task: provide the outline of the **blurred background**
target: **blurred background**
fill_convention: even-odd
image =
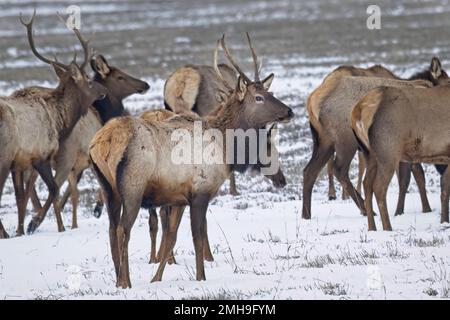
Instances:
[[[304,107],[305,98],[322,80],[325,75],[341,64],[367,65],[378,63],[385,65],[401,76],[407,76],[428,66],[433,56],[439,56],[445,68],[450,66],[450,6],[448,1],[433,0],[419,1],[376,1],[381,10],[381,30],[370,30],[366,28],[367,8],[374,1],[346,0],[322,0],[306,1],[284,0],[222,0],[204,1],[200,0],[106,1],[21,1],[0,1],[0,94],[8,94],[18,88],[33,84],[54,84],[56,79],[51,68],[37,60],[29,50],[24,27],[19,23],[19,13],[23,13],[27,20],[37,7],[37,18],[35,24],[37,47],[47,55],[56,53],[61,60],[67,61],[71,58],[74,44],[78,48],[77,40],[56,16],[56,10],[63,14],[69,5],[76,4],[81,7],[81,31],[87,37],[95,33],[93,44],[98,53],[104,54],[110,63],[136,76],[147,79],[152,88],[147,95],[130,97],[125,104],[132,112],[163,106],[162,93],[164,81],[176,68],[188,63],[211,64],[215,41],[225,32],[228,37],[228,42],[235,56],[245,69],[251,71],[251,60],[244,33],[250,31],[259,55],[263,57],[263,74],[275,72],[274,93],[295,109],[296,120],[281,127],[282,160],[290,185],[282,192],[274,191],[270,183],[248,182],[251,177],[239,175],[238,185],[242,193],[247,194],[269,191],[271,199],[298,198],[302,169],[311,155],[311,143],[308,122]],[[433,173],[428,184],[438,183]]]

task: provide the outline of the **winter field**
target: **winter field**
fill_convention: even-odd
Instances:
[[[366,66],[379,62],[404,77],[428,67],[433,56],[440,57],[444,69],[450,70],[450,4],[446,1],[381,1],[382,30],[371,31],[366,28],[366,8],[370,4],[355,0],[333,1],[309,1],[281,0],[239,1],[235,0],[139,1],[80,1],[82,13],[82,32],[88,34],[95,31],[94,45],[97,51],[105,55],[111,64],[147,81],[152,87],[146,95],[129,97],[124,104],[133,113],[163,107],[163,88],[165,79],[179,66],[189,63],[211,64],[213,44],[223,33],[227,33],[231,49],[247,70],[251,70],[251,60],[243,32],[251,32],[258,53],[263,57],[263,74],[274,72],[276,76],[271,91],[294,110],[296,116],[290,123],[279,126],[281,163],[289,185],[279,191],[265,178],[248,174],[236,176],[239,196],[229,196],[227,181],[209,207],[208,218],[208,233],[215,261],[205,263],[207,281],[195,282],[195,258],[188,210],[183,216],[175,251],[177,264],[166,267],[162,283],[149,283],[158,266],[149,263],[150,239],[148,229],[148,212],[143,208],[133,228],[129,249],[132,289],[123,290],[115,288],[115,274],[110,252],[107,214],[98,219],[91,216],[97,184],[91,172],[86,171],[80,185],[79,229],[71,230],[71,208],[68,204],[64,211],[65,233],[58,233],[52,210],[35,234],[0,241],[0,299],[450,299],[450,224],[440,224],[439,177],[432,166],[425,166],[428,195],[433,211],[424,215],[415,183],[411,183],[403,216],[393,217],[399,188],[394,177],[387,197],[394,232],[367,232],[367,221],[352,202],[340,200],[340,186],[337,182],[338,200],[328,201],[326,170],[317,181],[313,196],[312,221],[301,220],[302,171],[311,156],[312,144],[305,105],[306,96],[336,67],[343,64]],[[0,1],[0,95],[6,95],[21,87],[32,85],[55,86],[55,79],[49,67],[37,61],[28,48],[24,29],[18,21],[19,11],[29,16],[34,8],[31,1]],[[36,44],[47,53],[57,53],[60,59],[68,59],[75,39],[54,15],[56,9],[63,13],[67,4],[63,1],[37,1]],[[8,180],[1,200],[0,217],[10,235],[14,236],[17,223],[17,213],[12,182]],[[39,180],[40,199],[46,198],[46,188]],[[355,158],[351,175],[356,184],[357,162]],[[26,223],[30,221],[33,211],[30,203]],[[381,230],[381,220],[376,216],[377,227]]]

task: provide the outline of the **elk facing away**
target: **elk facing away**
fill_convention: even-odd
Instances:
[[[260,80],[257,66],[255,70],[255,81],[250,80],[234,62],[222,38],[221,45],[230,60],[239,72],[239,76],[236,87],[229,96],[207,120],[185,115],[176,115],[167,120],[153,123],[147,122],[140,118],[124,117],[111,120],[98,132],[91,143],[90,152],[94,168],[103,191],[110,219],[110,231],[111,249],[117,277],[117,286],[124,288],[131,287],[128,262],[128,245],[131,229],[141,206],[146,207],[169,206],[190,206],[191,226],[196,257],[197,280],[205,280],[203,249],[204,245],[205,227],[204,223],[209,202],[232,171],[234,164],[226,164],[226,139],[222,145],[216,139],[212,139],[209,127],[224,137],[226,129],[259,129],[270,123],[290,120],[293,116],[292,110],[270,94],[267,86],[271,81],[272,75],[264,80]],[[194,125],[196,121],[201,121],[205,141],[212,143],[223,161],[216,164],[180,164],[175,167],[172,163],[171,154],[177,142],[171,141],[171,134],[178,128],[193,135]],[[172,250],[176,237],[175,233],[169,235],[161,259],[161,263],[153,280],[157,281],[161,280],[168,253]]]
[[[441,64],[437,58],[433,58],[430,69],[415,75],[410,79],[423,79],[425,80],[406,81],[377,77],[362,76],[364,69],[349,67],[341,67],[326,77],[322,84],[308,97],[307,107],[314,144],[314,150],[311,158],[304,170],[303,201],[302,218],[311,219],[311,199],[313,186],[318,175],[326,163],[335,153],[334,166],[334,172],[337,178],[360,209],[363,214],[365,214],[364,202],[361,196],[354,188],[349,177],[349,170],[351,162],[358,148],[358,145],[351,128],[350,117],[352,107],[370,90],[380,86],[430,86],[448,82],[448,76],[441,68]],[[399,172],[400,188],[400,194],[396,214],[402,214],[404,205],[404,196],[408,187],[410,170],[408,164],[401,164]],[[424,212],[431,211],[426,195],[424,175],[420,164],[416,164],[413,171],[419,186]],[[377,74],[381,76],[394,75],[378,65],[368,70],[378,69]],[[358,76],[347,76],[355,74]]]
[[[59,79],[59,86],[44,93],[36,88],[27,88],[14,92],[11,96],[0,98],[0,142],[2,149],[0,156],[0,186],[3,186],[9,170],[12,174],[19,216],[18,235],[24,234],[24,220],[26,209],[26,197],[22,173],[32,167],[37,171],[48,187],[49,195],[46,206],[50,206],[52,202],[55,209],[58,225],[62,226],[62,219],[57,209],[58,205],[56,199],[58,192],[58,186],[52,174],[51,165],[51,159],[58,151],[60,142],[68,136],[80,118],[87,113],[89,106],[95,101],[102,98],[106,95],[106,89],[101,85],[93,81],[84,73],[83,68],[88,61],[89,55],[88,47],[86,42],[82,43],[85,53],[85,59],[80,68],[74,60],[70,65],[65,65],[59,62],[50,60],[40,55],[34,45],[32,30],[32,25],[35,15],[27,25],[22,21],[27,27],[29,43],[32,51],[39,59],[52,65]]]
[[[384,230],[392,230],[387,210],[386,195],[389,183],[399,162],[418,163],[430,163],[444,165],[450,164],[450,84],[431,88],[398,88],[380,87],[369,92],[354,108],[351,114],[352,127],[365,156],[367,165],[367,172],[364,180],[365,202],[367,213],[369,230],[376,230],[372,205],[372,198],[374,192],[380,213]],[[441,177],[441,223],[449,221],[450,170],[448,166]]]
[[[77,216],[78,194],[77,184],[81,177],[84,170],[90,166],[89,149],[89,144],[96,132],[109,120],[114,117],[121,116],[126,113],[122,100],[131,95],[136,93],[143,94],[150,88],[146,82],[135,78],[129,75],[117,68],[109,65],[105,58],[101,55],[96,55],[91,61],[91,66],[94,72],[94,81],[99,83],[106,88],[107,94],[105,98],[94,102],[93,107],[89,108],[88,113],[80,119],[70,135],[61,144],[58,152],[53,161],[56,174],[55,179],[59,186],[68,178],[69,185],[60,202],[60,208],[63,208],[65,203],[70,195],[72,203],[72,228],[77,228]],[[33,188],[32,194],[33,201],[41,211],[35,188]],[[96,211],[98,216],[103,204],[97,202]],[[43,216],[36,216],[35,219],[42,222],[45,212],[40,211]]]

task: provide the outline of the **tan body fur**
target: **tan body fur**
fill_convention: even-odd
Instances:
[[[312,157],[304,171],[303,202],[302,217],[307,219],[311,218],[311,198],[313,185],[320,171],[329,160],[334,162],[332,171],[356,204],[365,215],[364,204],[360,194],[353,186],[349,177],[349,170],[351,162],[358,146],[350,124],[350,115],[353,105],[369,91],[379,86],[432,86],[433,83],[423,80],[403,80],[384,78],[385,77],[395,77],[390,71],[379,66],[366,69],[351,67],[340,67],[326,77],[322,84],[309,96],[306,105],[314,141],[314,149]],[[403,213],[405,195],[409,182],[410,168],[408,164],[404,164],[399,168],[400,194],[396,212],[398,214]],[[414,164],[412,168],[420,191],[424,212],[431,211],[426,195],[424,174],[420,164]],[[448,77],[440,67],[440,62],[434,57],[429,71],[417,74],[418,78],[428,78],[432,74],[436,74],[435,82],[442,81],[447,81]],[[360,166],[360,179],[365,166]],[[370,77],[376,73],[378,77]],[[349,78],[348,74],[356,75]],[[432,73],[439,69],[439,73]]]
[[[365,205],[368,214],[369,230],[376,230],[373,214],[372,203],[372,197],[375,193],[382,220],[384,230],[391,230],[386,203],[386,192],[397,163],[401,161],[419,163],[450,164],[450,84],[431,88],[392,88],[382,87],[371,91],[353,108],[351,120],[353,129],[365,154],[368,167],[368,172],[364,181],[364,187],[366,195]],[[442,191],[441,196],[441,222],[449,222],[450,171],[448,166],[442,177],[441,184]]]

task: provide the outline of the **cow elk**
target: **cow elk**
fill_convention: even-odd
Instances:
[[[353,109],[351,115],[351,125],[366,159],[367,171],[364,181],[365,205],[367,213],[369,230],[376,230],[372,204],[372,198],[374,192],[380,213],[384,230],[392,230],[389,218],[386,200],[386,195],[389,184],[399,162],[416,163],[429,163],[449,166],[450,160],[450,84],[430,88],[386,87],[375,88],[362,98]],[[441,178],[441,223],[449,221],[450,170],[447,166]]]
[[[437,85],[448,81],[448,77],[437,58],[433,58],[430,69],[414,75],[407,81],[395,79],[391,72],[380,66],[375,66],[368,69],[363,69],[352,67],[340,67],[327,76],[323,82],[308,98],[307,107],[313,140],[313,155],[304,170],[302,218],[311,219],[311,202],[312,190],[316,179],[321,170],[334,154],[334,174],[361,211],[365,215],[364,202],[359,192],[355,190],[349,177],[349,170],[351,162],[358,148],[358,145],[351,128],[350,117],[352,107],[370,90],[380,86],[404,86],[408,87]],[[405,197],[409,182],[410,169],[407,163],[399,165],[399,178],[400,194],[396,214],[403,214]],[[426,194],[424,173],[419,163],[413,165],[413,172],[419,187],[424,212],[431,211]],[[375,73],[379,77],[372,77]]]
[[[95,101],[102,98],[106,95],[106,89],[101,85],[91,80],[84,72],[84,67],[88,62],[90,56],[88,42],[81,41],[84,51],[84,61],[79,67],[74,59],[69,65],[53,60],[47,59],[38,52],[34,44],[32,28],[36,13],[35,11],[29,23],[25,23],[21,18],[21,22],[27,27],[28,39],[32,51],[36,57],[42,61],[52,65],[59,79],[59,84],[56,88],[42,92],[37,88],[27,88],[14,92],[11,96],[0,98],[0,135],[2,150],[0,157],[0,186],[3,186],[9,169],[11,168],[19,216],[19,222],[17,230],[18,235],[24,234],[24,219],[26,211],[26,195],[23,180],[24,171],[32,167],[39,173],[49,190],[49,196],[44,207],[48,207],[53,203],[58,224],[58,230],[62,230],[63,226],[56,199],[58,192],[58,186],[52,174],[51,165],[51,159],[58,151],[60,142],[67,138],[80,118],[87,113],[89,106]]]
[[[196,257],[196,280],[205,280],[203,249],[204,245],[205,227],[204,223],[209,202],[216,194],[233,169],[234,164],[226,164],[226,139],[221,143],[211,137],[211,129],[224,137],[227,129],[258,129],[264,127],[270,123],[290,120],[293,116],[292,110],[274,97],[268,91],[273,75],[260,81],[255,54],[255,77],[254,82],[244,74],[234,60],[226,47],[224,36],[220,43],[227,57],[239,73],[237,84],[228,97],[207,120],[187,115],[176,115],[167,120],[153,123],[147,122],[140,118],[124,117],[111,120],[98,132],[91,143],[90,154],[96,174],[102,188],[110,219],[110,237],[112,254],[117,278],[117,286],[124,288],[131,287],[128,260],[128,245],[131,229],[141,207],[173,206],[178,207],[190,205],[191,227]],[[222,159],[221,163],[179,164],[175,167],[170,156],[177,142],[170,140],[174,130],[181,129],[189,134],[193,134],[194,123],[202,123],[203,142],[212,143]],[[176,232],[169,231],[159,267],[153,281],[160,281],[169,252],[173,249],[176,238]]]

